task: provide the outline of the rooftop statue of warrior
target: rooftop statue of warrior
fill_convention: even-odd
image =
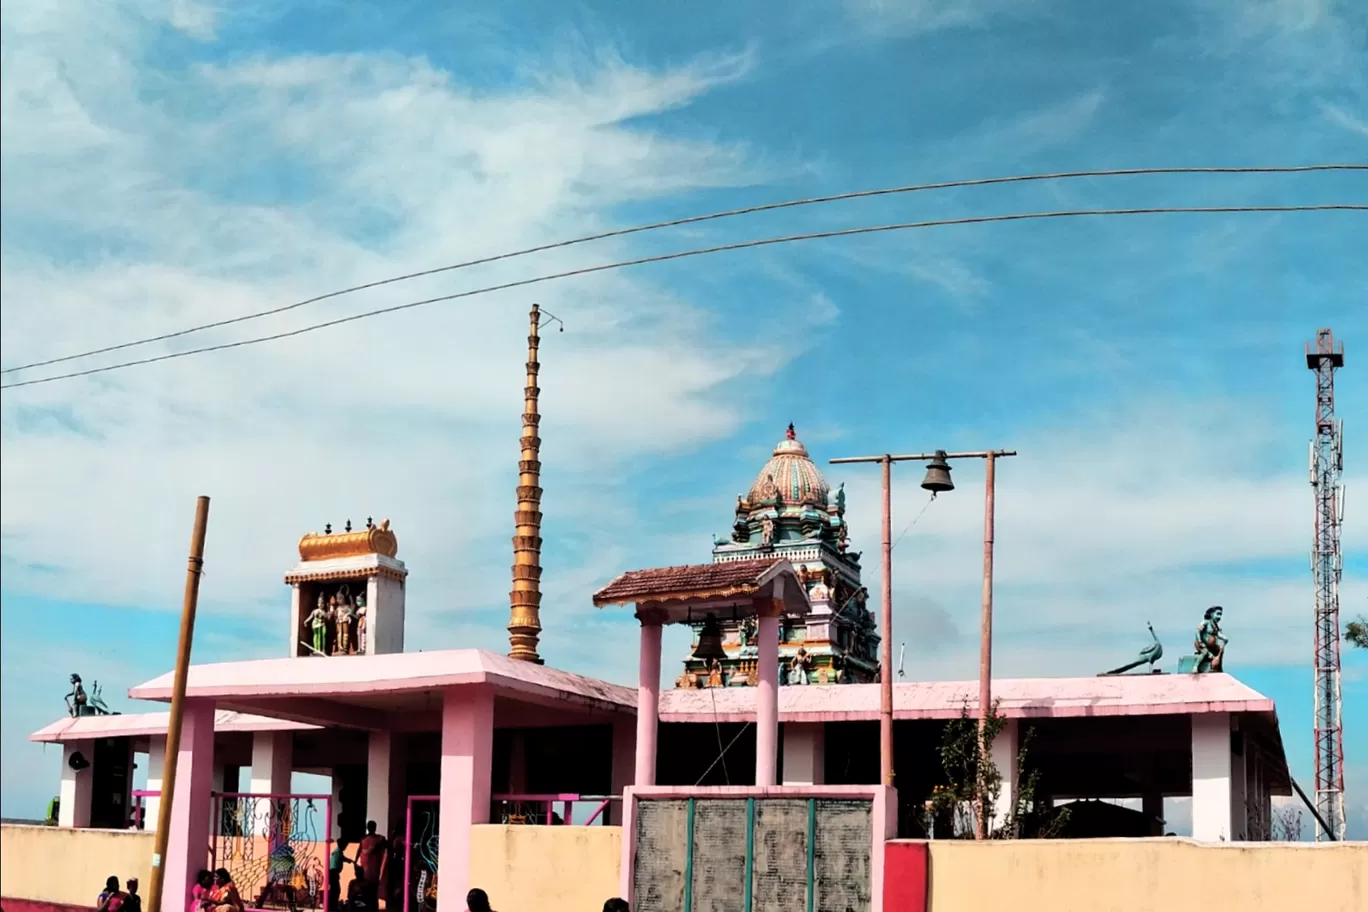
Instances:
[[[77,717],[90,714],[88,707],[88,698],[83,686],[81,677],[74,673],[70,675],[71,691],[65,698],[70,717]]]
[[[1204,619],[1197,629],[1197,633],[1194,642],[1194,652],[1196,660],[1196,671],[1200,673],[1211,672],[1222,672],[1223,666],[1224,650],[1228,641],[1221,633],[1220,624],[1223,614],[1223,607],[1213,606],[1204,611]]]

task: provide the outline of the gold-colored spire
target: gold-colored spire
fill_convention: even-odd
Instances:
[[[538,354],[540,310],[534,303],[530,315],[530,329],[518,482],[513,543],[514,559],[512,570],[511,612],[509,626],[510,658],[542,664],[537,649],[541,628],[539,616],[540,602],[541,500],[539,449],[540,445],[537,377],[539,369]]]

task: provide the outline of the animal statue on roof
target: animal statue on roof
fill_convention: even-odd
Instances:
[[[1121,667],[1105,672],[1100,676],[1106,676],[1123,674],[1142,665],[1148,664],[1152,666],[1163,656],[1163,648],[1155,633],[1151,624],[1147,622],[1147,627],[1151,635],[1153,642],[1147,645],[1140,651],[1138,659]],[[1150,673],[1161,673],[1159,669],[1153,667]]]

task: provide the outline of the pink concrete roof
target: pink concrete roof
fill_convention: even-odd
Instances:
[[[512,659],[480,650],[468,649],[365,656],[318,658],[284,658],[190,666],[186,696],[223,698],[242,697],[327,697],[368,696],[421,692],[462,685],[490,684],[501,690],[635,712],[636,690],[536,664]],[[130,698],[170,701],[173,673],[168,673],[129,690]]]
[[[1063,678],[1001,679],[993,681],[993,697],[1000,702],[999,713],[1008,718],[1051,718],[1093,716],[1125,716],[1227,712],[1274,713],[1274,702],[1226,674],[1153,674]],[[852,685],[794,685],[779,688],[780,720],[792,722],[815,722],[877,720],[880,701],[878,684]],[[677,689],[661,692],[660,715],[661,722],[749,721],[755,719],[756,687],[702,689]],[[977,701],[978,682],[905,682],[894,684],[894,715],[900,720],[957,718],[967,702],[972,714]]]
[[[31,734],[29,741],[56,743],[99,738],[126,737],[139,737],[165,734],[169,724],[169,711],[101,716],[66,717],[58,720]],[[222,710],[216,713],[215,730],[221,732],[242,732],[316,729],[316,725]]]

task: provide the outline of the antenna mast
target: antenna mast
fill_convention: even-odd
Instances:
[[[540,450],[538,397],[540,392],[537,382],[539,369],[538,352],[541,312],[535,303],[530,314],[521,451],[513,543],[512,588],[510,595],[511,609],[509,626],[510,658],[543,664],[537,650],[541,629],[539,613],[541,595],[540,588],[541,521]]]
[[[1344,840],[1346,827],[1344,804],[1339,611],[1339,585],[1342,573],[1341,530],[1344,506],[1342,436],[1342,423],[1334,414],[1334,372],[1344,365],[1343,344],[1335,341],[1331,329],[1318,329],[1315,343],[1306,345],[1307,366],[1316,373],[1316,434],[1310,449],[1310,481],[1314,491],[1315,517],[1312,565],[1315,594],[1315,705],[1314,728],[1315,804],[1329,831],[1317,824],[1316,841]]]

